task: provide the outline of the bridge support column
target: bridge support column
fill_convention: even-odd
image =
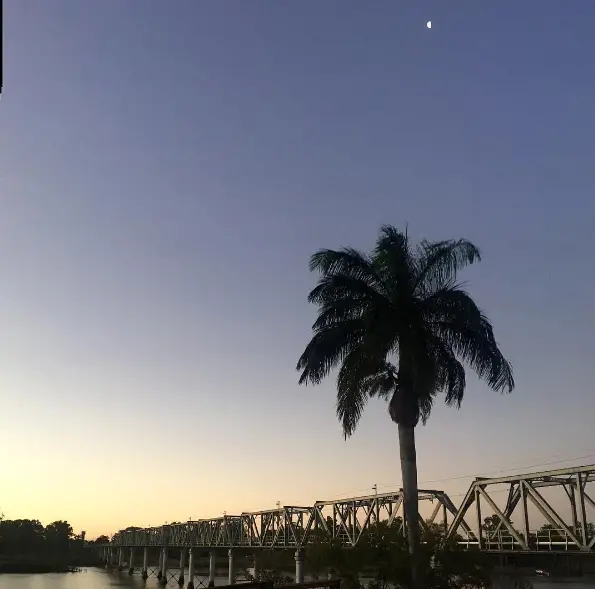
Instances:
[[[446,505],[443,505],[442,508],[442,512],[443,525],[445,532],[445,534],[448,530],[448,521],[447,510]]]
[[[189,583],[188,581],[187,589],[194,589],[194,574],[195,576],[194,567],[194,557],[192,549],[193,548],[189,549]]]
[[[132,575],[134,572],[134,548],[130,547],[129,566],[129,575]]]
[[[167,577],[168,551],[166,547],[163,547],[162,552],[162,575],[160,581],[163,585],[167,584]]]
[[[185,549],[181,549],[180,556],[180,572],[178,580],[178,584],[181,588],[184,584],[185,561],[185,556],[186,552]]]
[[[253,568],[254,574],[253,572],[254,580],[258,582],[259,570],[259,563],[257,559],[257,555],[258,554],[254,553],[253,558]]]
[[[298,549],[295,553],[295,565],[296,569],[295,576],[295,583],[300,584],[304,583],[304,554],[303,550]]]
[[[143,560],[142,579],[145,580],[148,578],[148,549],[149,548],[145,547],[143,553]]]
[[[163,550],[160,550],[158,559],[157,578],[159,580],[161,580],[162,576],[163,562]]]
[[[123,570],[123,548],[120,547],[118,550],[118,569],[119,571]]]
[[[476,512],[476,516],[478,528],[478,533],[477,537],[478,541],[478,546],[479,550],[482,550],[484,546],[483,531],[482,527],[481,508],[480,497],[481,497],[480,493],[478,489],[476,489],[475,494]]]
[[[228,585],[233,585],[235,582],[235,578],[234,557],[234,553],[233,549],[228,549]]]
[[[212,550],[209,554],[209,580],[208,587],[215,587],[216,565],[216,552]]]

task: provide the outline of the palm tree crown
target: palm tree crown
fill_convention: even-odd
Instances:
[[[309,294],[309,301],[318,305],[318,316],[313,326],[313,336],[298,362],[297,369],[301,371],[300,383],[318,383],[337,367],[337,412],[346,437],[353,434],[368,398],[379,397],[388,400],[391,419],[405,426],[414,428],[420,418],[425,424],[437,393],[444,392],[447,405],[460,406],[465,390],[465,364],[493,389],[502,392],[511,392],[514,387],[512,367],[499,350],[490,322],[457,280],[457,272],[466,265],[480,260],[480,251],[465,239],[433,242],[423,240],[415,248],[410,244],[407,234],[391,226],[383,226],[374,249],[370,256],[348,247],[341,250],[320,250],[311,257],[310,269],[321,274],[318,284]]]

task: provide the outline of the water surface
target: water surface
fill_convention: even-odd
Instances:
[[[154,575],[144,582],[138,574],[131,577],[125,572],[111,572],[101,569],[86,569],[87,572],[59,574],[48,574],[18,575],[8,574],[0,575],[0,589],[77,589],[140,588],[153,589],[161,587]],[[551,579],[538,577],[533,579],[534,589],[595,589],[595,577],[586,577],[571,579]],[[227,578],[218,577],[215,584],[219,586],[227,584]],[[166,587],[173,589],[179,587],[173,578]],[[201,586],[199,582],[201,578],[197,576],[194,583],[197,589]],[[204,578],[205,588],[208,580]]]

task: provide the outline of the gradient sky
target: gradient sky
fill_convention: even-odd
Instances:
[[[9,0],[5,1],[5,75],[0,110],[0,362],[2,477],[0,507],[8,517],[64,518],[93,535],[124,527],[229,513],[369,492],[375,482],[382,491],[401,485],[396,433],[382,402],[372,402],[353,438],[344,442],[334,411],[334,381],[316,388],[297,387],[296,361],[308,339],[316,311],[305,299],[316,278],[307,269],[308,256],[320,247],[372,247],[380,224],[408,225],[413,238],[468,237],[481,247],[485,261],[463,274],[473,295],[492,319],[501,348],[514,364],[518,389],[504,398],[471,379],[461,411],[438,405],[428,425],[417,432],[421,486],[443,488],[458,502],[470,481],[463,476],[563,461],[595,462],[593,434],[595,350],[595,198],[595,4],[592,0],[404,1],[238,1]]]

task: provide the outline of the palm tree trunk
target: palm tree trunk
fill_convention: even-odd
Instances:
[[[398,427],[402,478],[404,498],[404,519],[407,529],[409,551],[411,556],[411,582],[413,588],[417,585],[418,573],[418,549],[419,543],[418,498],[417,466],[416,461],[415,428],[398,423]]]

